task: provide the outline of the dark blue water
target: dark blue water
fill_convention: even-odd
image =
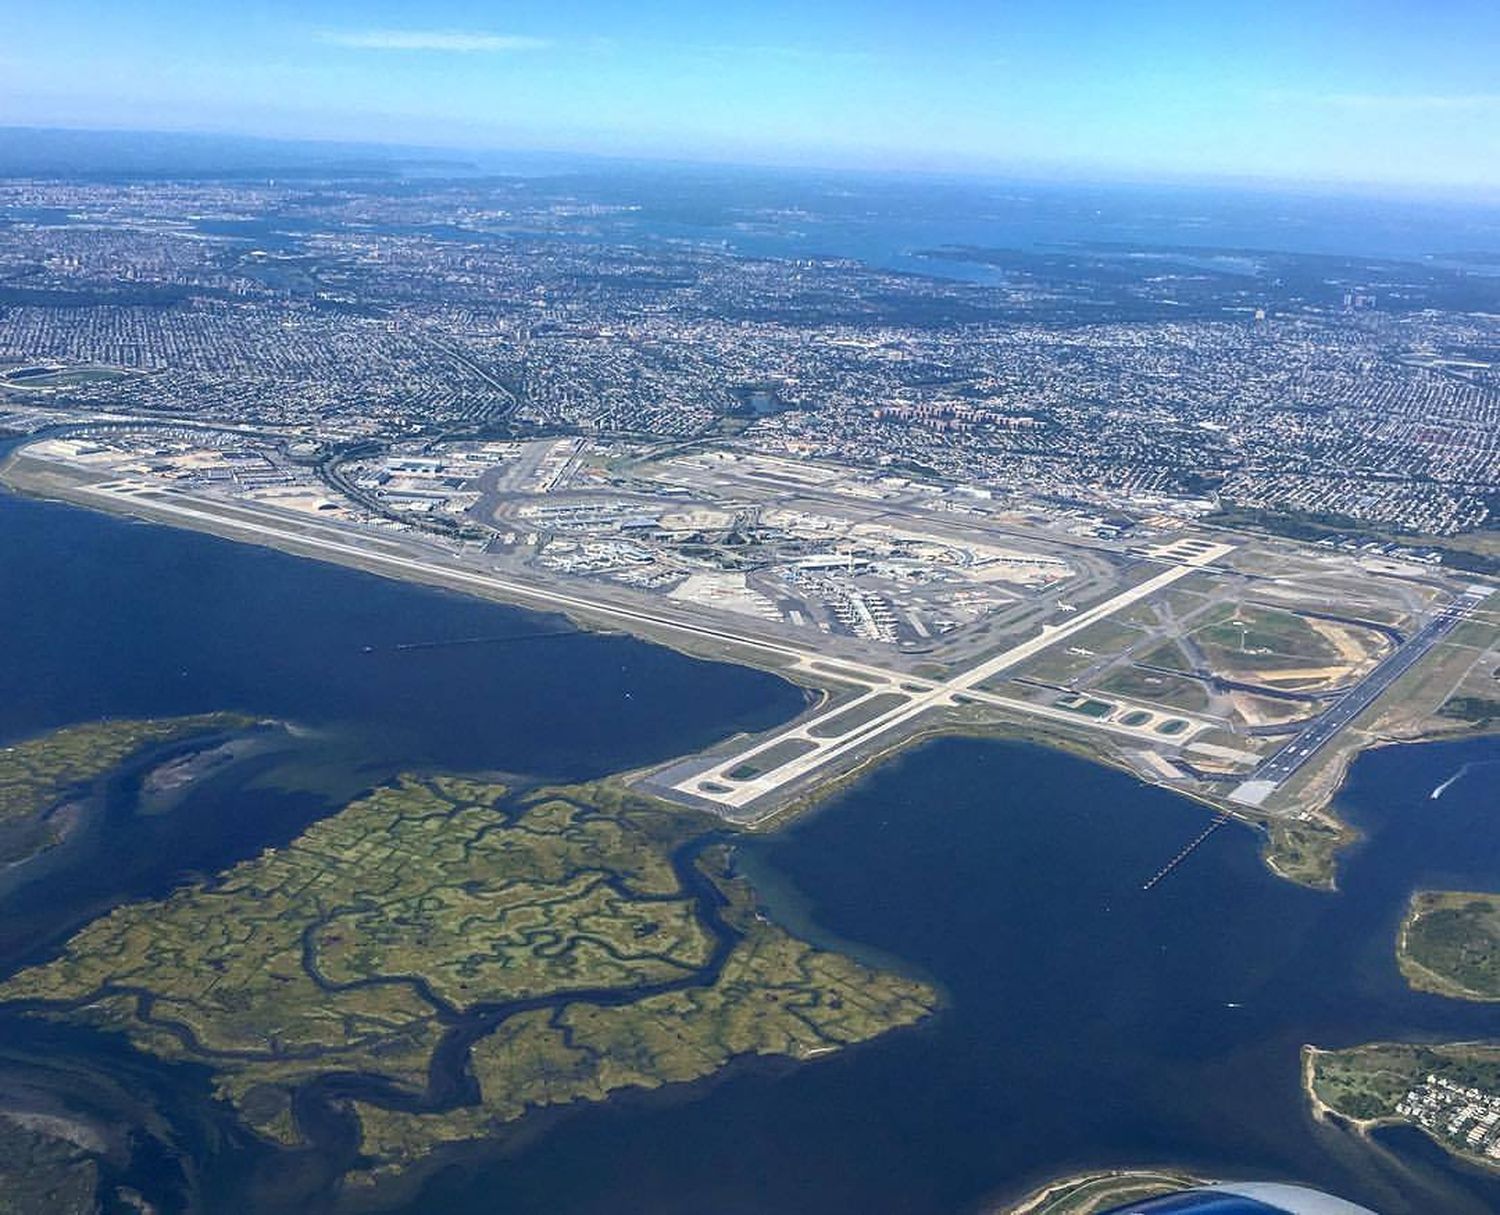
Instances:
[[[290,719],[304,726],[355,733],[373,768],[420,765],[582,779],[675,756],[738,730],[761,730],[799,710],[803,696],[780,680],[738,667],[700,662],[620,636],[525,637],[567,629],[567,622],[202,536],[0,494],[0,617],[5,659],[0,665],[0,741],[101,716],[151,716],[234,709]],[[396,650],[402,644],[491,639],[478,643]]]
[[[1108,1165],[1179,1162],[1217,1176],[1291,1178],[1327,1186],[1390,1214],[1500,1210],[1500,1187],[1422,1149],[1393,1157],[1309,1119],[1299,1090],[1298,1049],[1416,1033],[1463,1038],[1497,1031],[1495,1012],[1408,992],[1394,965],[1393,936],[1407,892],[1416,884],[1494,884],[1500,873],[1500,834],[1482,770],[1431,803],[1431,787],[1466,761],[1500,762],[1495,741],[1391,749],[1363,758],[1345,799],[1372,837],[1349,862],[1337,897],[1297,889],[1268,875],[1248,831],[1220,832],[1166,882],[1143,894],[1140,883],[1202,825],[1202,811],[1119,773],[1035,747],[954,740],[935,743],[883,769],[821,812],[779,836],[741,846],[750,872],[778,875],[797,928],[809,917],[833,935],[872,945],[943,984],[950,1006],[933,1024],[785,1074],[736,1076],[687,1106],[584,1113],[519,1158],[434,1187],[425,1200],[475,1211],[486,1194],[506,1211],[951,1212],[973,1210],[1063,1170]]]
[[[701,662],[620,636],[570,633],[568,622],[216,539],[0,493],[0,744],[78,721],[235,710],[294,723],[298,731],[263,758],[197,790],[166,820],[122,812],[19,870],[0,873],[0,969],[14,964],[124,898],[158,897],[194,874],[210,873],[293,837],[308,823],[363,789],[410,768],[496,772],[572,782],[664,760],[741,730],[762,730],[796,713],[803,694],[778,679],[739,667]]]
[[[1203,825],[1202,809],[1097,765],[1027,746],[950,739],[892,762],[792,829],[739,844],[740,863],[789,925],[906,965],[943,986],[948,1007],[929,1024],[805,1066],[753,1062],[712,1083],[584,1108],[543,1122],[502,1150],[459,1151],[419,1192],[391,1197],[406,1211],[898,1213],[968,1212],[1060,1171],[1105,1164],[1178,1163],[1219,1175],[1291,1178],[1330,1187],[1392,1215],[1500,1210],[1500,1187],[1403,1135],[1382,1149],[1309,1121],[1298,1087],[1298,1047],[1418,1034],[1442,1038],[1495,1033],[1495,1012],[1407,991],[1394,965],[1391,939],[1408,891],[1417,885],[1495,885],[1500,866],[1491,769],[1475,768],[1434,802],[1428,793],[1465,763],[1500,763],[1500,744],[1485,740],[1378,751],[1359,760],[1343,801],[1370,836],[1348,859],[1339,896],[1302,891],[1268,875],[1249,831],[1221,831],[1151,893],[1139,885]],[[545,633],[558,622],[218,540],[0,496],[0,740],[90,717],[242,708],[314,726],[278,778],[213,782],[162,823],[120,818],[113,856],[61,849],[48,880],[0,890],[0,917],[37,935],[257,850],[333,804],[310,776],[323,764],[348,786],[412,764],[581,778],[682,753],[734,730],[760,728],[797,710],[801,695],[780,681],[615,638],[575,636],[397,651],[397,643]],[[278,1177],[292,1194],[310,1163],[254,1147],[212,1103],[203,1071],[155,1063],[86,1031],[33,1028],[9,1018],[0,1027],[0,1083],[21,1072],[66,1090],[70,1104],[151,1131],[129,1178],[171,1196],[182,1191],[183,1160],[200,1166],[217,1209],[247,1210],[242,1187]]]

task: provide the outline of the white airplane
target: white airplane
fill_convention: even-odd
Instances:
[[[1209,1185],[1111,1208],[1105,1215],[1376,1215],[1369,1209],[1319,1191],[1293,1185],[1255,1182],[1243,1183],[1226,1182]]]

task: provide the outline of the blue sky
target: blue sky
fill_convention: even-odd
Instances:
[[[536,148],[779,163],[1149,177],[1216,176],[1500,189],[1500,3],[1495,0],[1111,0],[905,0],[760,0],[668,0],[388,3],[174,0],[16,0],[0,52],[0,124],[172,129],[497,148]]]

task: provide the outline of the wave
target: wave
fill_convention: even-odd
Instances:
[[[1429,795],[1429,800],[1438,800],[1444,792],[1464,776],[1471,765],[1465,764],[1455,773],[1436,786]]]
[[[1434,788],[1429,795],[1430,800],[1436,800],[1453,785],[1475,768],[1487,766],[1494,761],[1476,761],[1463,764],[1458,771],[1446,779]]]

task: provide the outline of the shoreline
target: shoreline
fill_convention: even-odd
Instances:
[[[1148,1192],[1163,1195],[1209,1183],[1209,1179],[1172,1167],[1137,1167],[1092,1169],[1056,1177],[1018,1199],[987,1208],[988,1215],[1087,1215],[1120,1202],[1144,1199]]]
[[[0,487],[21,496],[249,544],[414,585],[426,586],[528,611],[564,616],[583,632],[621,633],[699,660],[732,663],[781,678],[804,691],[809,704],[773,731],[787,728],[847,695],[852,685],[837,679],[838,656],[804,663],[790,646],[739,638],[694,624],[651,621],[631,608],[614,617],[607,605],[595,605],[565,594],[562,602],[552,602],[546,587],[510,590],[505,582],[480,582],[458,567],[419,567],[414,560],[397,565],[297,543],[296,536],[245,533],[244,528],[199,517],[166,519],[152,509],[152,501],[83,493],[74,470],[26,456],[24,444],[0,458]],[[1145,783],[1177,794],[1266,834],[1274,822],[1320,822],[1336,833],[1332,856],[1359,839],[1359,831],[1331,810],[1355,758],[1376,747],[1500,733],[1500,721],[1489,727],[1436,719],[1436,707],[1408,729],[1367,736],[1356,745],[1337,748],[1309,777],[1316,790],[1296,818],[1253,810],[1208,791],[1179,787],[1127,762],[1110,740],[1094,746],[1040,720],[1020,722],[997,709],[968,721],[952,718],[972,706],[952,706],[886,736],[852,748],[849,758],[830,775],[809,785],[795,781],[765,806],[742,818],[720,813],[711,805],[686,795],[672,796],[652,778],[705,757],[728,754],[757,735],[737,735],[703,750],[615,776],[637,793],[672,806],[713,813],[730,828],[751,831],[773,830],[811,810],[883,762],[938,737],[970,737],[1017,741],[1062,750],[1126,773]],[[1264,842],[1260,850],[1263,865],[1279,879],[1316,889],[1336,891],[1336,860],[1325,882],[1297,876],[1277,863],[1277,854]],[[391,537],[377,536],[383,550],[395,544]]]
[[[1445,900],[1459,897],[1471,900],[1489,900],[1493,906],[1500,902],[1500,894],[1476,891],[1458,891],[1418,889],[1410,896],[1396,937],[1395,952],[1398,967],[1410,988],[1451,999],[1481,1004],[1500,1004],[1500,991],[1485,991],[1466,986],[1458,980],[1433,969],[1413,955],[1409,941],[1410,931],[1426,916],[1443,909],[1441,903]],[[1424,907],[1420,906],[1424,899],[1432,900],[1439,905]]]
[[[1433,1133],[1419,1122],[1396,1114],[1385,1114],[1367,1118],[1360,1118],[1347,1114],[1328,1104],[1317,1094],[1315,1087],[1317,1060],[1320,1056],[1340,1053],[1304,1043],[1301,1049],[1301,1086],[1313,1119],[1316,1123],[1349,1129],[1371,1146],[1387,1150],[1374,1140],[1374,1132],[1386,1128],[1396,1127],[1409,1128],[1418,1132],[1448,1157],[1485,1172],[1500,1172],[1500,1162],[1457,1148]],[[1442,1044],[1451,1048],[1493,1046],[1487,1039]]]
[[[1313,1119],[1320,1123],[1327,1123],[1334,1119],[1338,1119],[1348,1125],[1357,1125],[1358,1121],[1344,1116],[1323,1101],[1316,1091],[1314,1084],[1316,1068],[1316,1057],[1323,1052],[1311,1044],[1304,1043],[1301,1048],[1300,1071],[1302,1090],[1310,1106]]]
[[[808,651],[811,663],[801,667],[791,646],[715,635],[707,626],[643,620],[630,608],[624,621],[612,616],[607,605],[590,606],[580,600],[553,602],[548,595],[569,593],[544,586],[511,592],[504,583],[478,582],[457,566],[416,568],[415,562],[398,566],[378,560],[395,540],[382,534],[367,538],[382,546],[368,562],[342,552],[300,545],[294,535],[247,534],[231,520],[218,521],[198,516],[166,518],[146,499],[88,493],[85,480],[69,467],[28,456],[22,445],[0,459],[0,488],[24,497],[211,536],[239,544],[248,544],[412,585],[426,586],[531,612],[561,615],[585,632],[624,634],[698,660],[731,663],[775,676],[812,694],[809,704],[775,731],[833,705],[855,686],[838,676],[840,665],[859,666],[845,658]],[[872,762],[938,734],[973,734],[1001,731],[1016,739],[1057,747],[1060,735],[1041,720],[1023,722],[1007,719],[997,710],[984,722],[934,728],[929,725],[893,732],[870,749],[857,748],[848,767],[809,787],[789,787],[785,795],[760,810],[747,822],[726,818],[730,825],[755,829],[788,821],[822,799],[826,787],[842,787],[847,774],[866,770]],[[1241,810],[1159,781],[1116,759],[1107,749],[1072,740],[1074,752],[1127,771],[1142,781],[1189,796],[1217,810],[1227,809],[1241,818]],[[758,735],[736,735],[702,751],[685,754],[620,776],[636,779],[721,751],[726,752]],[[688,804],[668,797],[673,805]]]

